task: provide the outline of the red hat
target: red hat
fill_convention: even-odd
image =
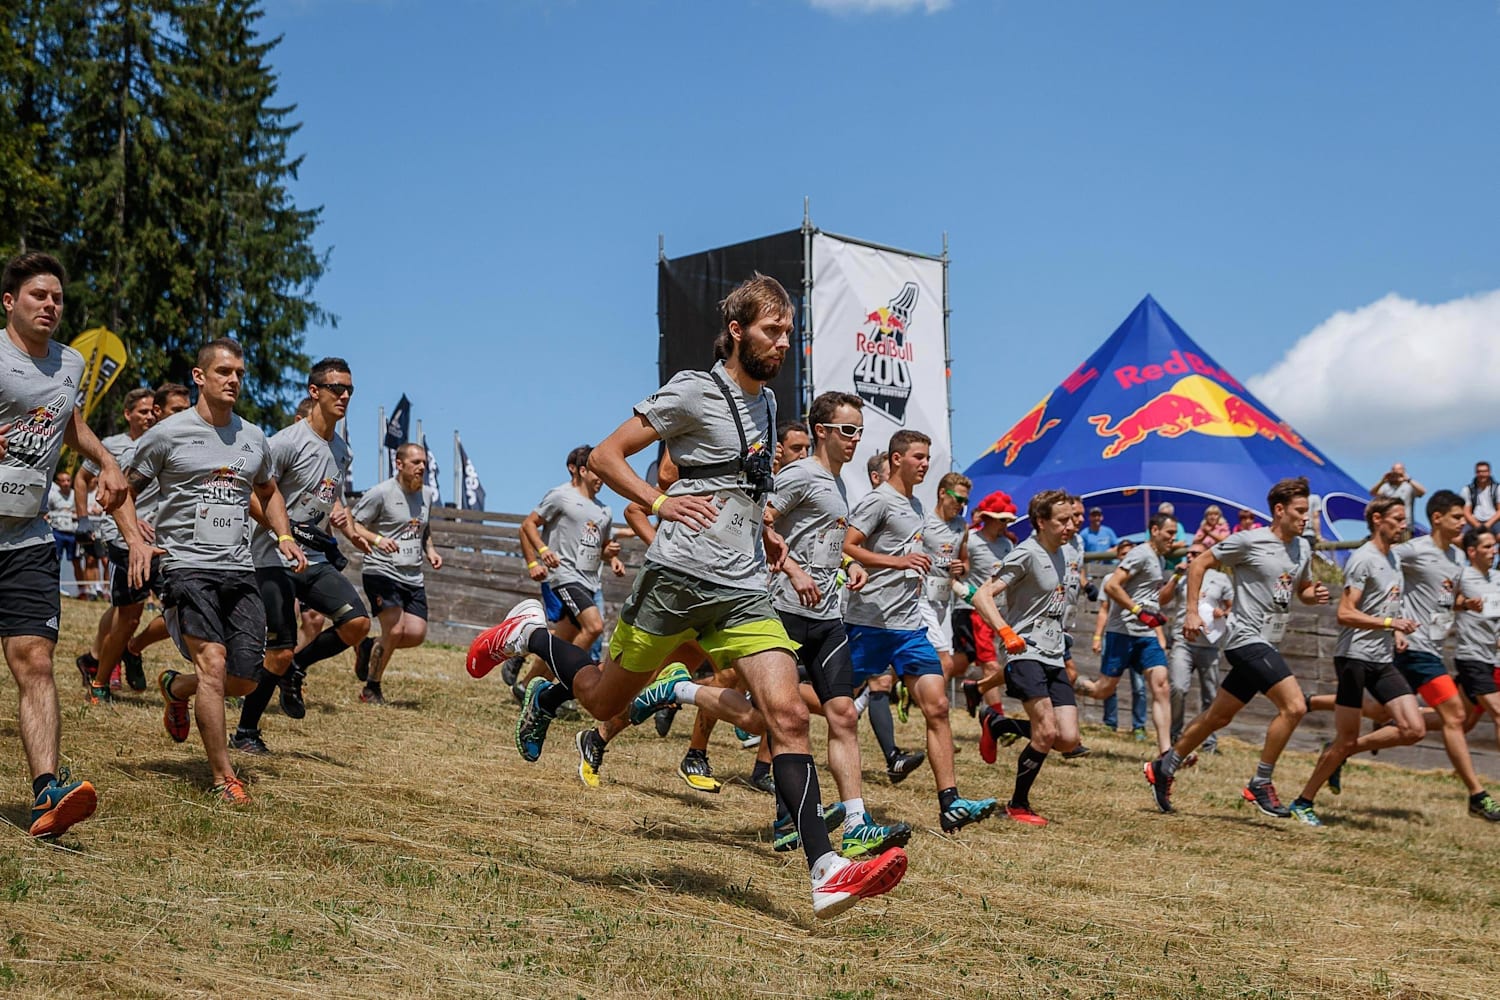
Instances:
[[[986,517],[1009,522],[1017,519],[1016,509],[1014,503],[1008,495],[1001,491],[997,491],[985,496],[973,513],[973,522],[977,525],[981,517]]]

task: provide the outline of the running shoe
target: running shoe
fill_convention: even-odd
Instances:
[[[245,806],[250,804],[252,800],[242,780],[237,777],[230,777],[220,784],[213,786],[212,793],[226,803],[233,806]]]
[[[917,770],[925,760],[925,751],[917,751],[909,753],[897,747],[894,754],[887,762],[887,777],[893,785],[900,783]]]
[[[1330,792],[1335,795],[1341,794],[1342,784],[1342,771],[1344,763],[1342,760],[1329,777],[1326,784]],[[1332,745],[1332,741],[1324,741],[1322,747],[1325,752]]]
[[[90,684],[88,701],[92,704],[111,704],[116,700],[111,689],[106,685]]]
[[[580,705],[575,699],[568,699],[558,706],[555,715],[556,719],[563,720],[576,721],[582,719],[583,715]]]
[[[752,776],[746,779],[746,784],[752,788],[770,795],[775,795],[775,785],[773,775],[768,771],[758,777],[752,773]]]
[[[1132,730],[1132,734],[1135,741],[1140,742],[1144,742],[1147,738],[1146,730],[1142,727],[1137,727]]]
[[[521,710],[515,726],[515,745],[522,758],[530,763],[539,759],[548,728],[554,716],[539,705],[539,697],[554,684],[537,676],[529,682],[526,688]]]
[[[1478,798],[1471,797],[1469,804],[1469,815],[1492,822],[1500,822],[1500,804],[1486,791],[1480,793]]]
[[[679,710],[678,706],[668,706],[657,711],[654,716],[655,730],[660,738],[665,738],[669,735],[676,716]]]
[[[723,784],[713,776],[706,752],[689,748],[678,769],[679,776],[694,790],[712,794],[720,793]]]
[[[975,717],[983,698],[977,681],[971,680],[965,680],[962,684],[966,710],[971,717]]]
[[[82,685],[86,690],[92,686],[98,666],[98,662],[88,651],[75,658],[75,665],[80,672]]]
[[[678,683],[692,679],[683,663],[674,662],[663,669],[657,679],[638,694],[630,706],[629,720],[632,725],[639,725],[661,708],[675,705],[675,688]]]
[[[510,690],[517,705],[524,705],[525,699],[525,686],[518,682],[510,685]]]
[[[1143,763],[1143,775],[1152,789],[1154,801],[1161,812],[1170,813],[1174,811],[1171,801],[1171,796],[1174,778],[1161,773],[1161,760],[1157,759]]]
[[[835,856],[821,860],[811,873],[814,916],[822,919],[829,919],[844,912],[860,900],[889,892],[899,884],[907,869],[908,860],[903,848],[894,847],[872,859],[853,861]]]
[[[897,716],[900,722],[904,724],[908,722],[910,717],[911,697],[909,688],[905,681],[899,679],[896,684],[895,697]]]
[[[53,779],[36,798],[32,807],[29,834],[34,837],[57,837],[73,825],[90,817],[97,807],[97,793],[88,781],[72,781],[68,768],[61,768]]]
[[[369,666],[372,656],[374,639],[368,636],[357,645],[354,666],[354,674],[360,682],[368,682]]]
[[[1087,757],[1091,754],[1091,748],[1081,743],[1079,745],[1069,750],[1063,751],[1061,755],[1063,759],[1068,760],[1080,759]]]
[[[839,854],[847,858],[855,859],[879,854],[892,847],[905,847],[912,834],[912,828],[902,821],[891,825],[879,825],[867,821],[844,831]]]
[[[995,764],[997,759],[997,742],[993,732],[988,724],[989,714],[984,712],[980,717],[979,754],[985,764]]]
[[[111,671],[108,685],[111,690],[117,690],[121,689],[122,683],[122,664],[117,662]]]
[[[132,690],[139,692],[146,690],[147,685],[142,657],[138,654],[130,652],[128,648],[122,652],[122,661],[124,666],[126,682]]]
[[[1323,823],[1316,814],[1313,803],[1299,797],[1293,801],[1289,808],[1289,815],[1304,824],[1313,827],[1322,827]]]
[[[790,814],[779,815],[773,823],[772,839],[774,851],[783,852],[796,848],[800,842],[800,835]],[[831,834],[839,831],[843,824],[847,814],[842,801],[823,806],[822,815],[827,832]]]
[[[230,738],[229,745],[232,749],[245,753],[258,756],[270,755],[271,751],[262,739],[259,729],[245,730],[237,728]]]
[[[1007,804],[1005,810],[1007,817],[1015,821],[1023,824],[1041,827],[1048,824],[1047,820],[1035,812],[1028,806],[1018,806]]]
[[[387,703],[381,691],[373,689],[367,685],[360,690],[359,699],[362,703],[373,705],[379,707],[385,707]]]
[[[755,749],[759,747],[762,737],[736,726],[734,729],[736,737],[743,749]]]
[[[165,703],[163,720],[165,729],[174,741],[180,743],[187,740],[191,729],[191,718],[189,708],[189,702],[185,699],[175,699],[170,693],[171,684],[179,675],[178,671],[167,669],[158,676],[158,687]]]
[[[955,798],[948,807],[940,812],[940,824],[944,833],[953,833],[965,826],[983,820],[992,814],[999,804],[996,799],[969,800],[961,798]]]
[[[290,719],[301,719],[305,717],[306,711],[302,688],[306,673],[303,667],[293,664],[279,684],[279,700],[282,711]]]
[[[1281,803],[1273,784],[1269,782],[1258,784],[1252,783],[1243,788],[1242,795],[1244,799],[1254,804],[1263,814],[1276,818],[1288,818],[1291,814],[1290,809]]]
[[[579,754],[578,774],[580,779],[587,787],[596,788],[600,785],[599,771],[601,770],[606,744],[594,728],[579,731],[575,738],[575,745]]]
[[[534,599],[526,599],[513,606],[501,622],[479,634],[470,645],[465,666],[472,677],[482,678],[507,658],[525,655],[527,642],[536,629],[545,627],[545,617],[541,603]]]
[[[520,655],[507,658],[501,666],[501,679],[507,686],[513,685],[518,681],[520,672],[525,663],[525,657]]]

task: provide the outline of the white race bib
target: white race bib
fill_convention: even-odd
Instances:
[[[39,514],[47,493],[48,479],[38,470],[26,467],[0,465],[0,515],[33,518]]]
[[[1290,618],[1290,612],[1283,611],[1271,613],[1261,631],[1261,638],[1273,645],[1279,644],[1285,636]]]
[[[601,564],[601,550],[599,545],[584,542],[580,544],[576,559],[577,569],[583,574],[591,574],[597,571]]]
[[[397,550],[393,555],[393,563],[397,566],[408,568],[414,568],[422,566],[423,546],[421,538],[397,539]]]
[[[1201,600],[1198,611],[1199,616],[1203,623],[1202,638],[1207,643],[1216,645],[1225,635],[1229,621],[1228,617],[1215,617],[1216,606],[1212,601]]]
[[[1483,596],[1483,607],[1481,613],[1484,618],[1492,620],[1500,619],[1500,593],[1488,593]]]
[[[842,561],[842,549],[846,532],[845,528],[834,525],[824,530],[812,541],[811,562],[814,567],[826,569],[838,568]]]
[[[1030,643],[1036,646],[1040,652],[1050,654],[1060,653],[1063,649],[1062,624],[1060,619],[1049,617],[1041,617],[1034,622],[1027,637]]]
[[[924,597],[930,602],[939,606],[945,606],[949,604],[953,596],[950,577],[942,577],[926,576],[924,580]]]
[[[221,504],[198,504],[194,526],[194,543],[215,547],[230,548],[243,544],[246,530],[246,508],[237,505]]]
[[[725,491],[716,495],[718,512],[716,520],[703,533],[718,541],[721,545],[746,555],[753,555],[755,550],[755,533],[760,530],[760,518],[755,504],[738,491]]]
[[[1435,643],[1442,643],[1448,636],[1454,622],[1454,612],[1450,609],[1441,609],[1434,613],[1432,620],[1428,626],[1426,634],[1426,638]]]

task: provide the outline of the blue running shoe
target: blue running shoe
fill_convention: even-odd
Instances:
[[[72,781],[68,769],[61,768],[53,779],[36,798],[32,809],[29,833],[32,837],[57,837],[73,825],[90,817],[97,806],[97,793],[88,781]]]
[[[781,852],[789,851],[799,846],[800,836],[792,817],[788,814],[780,817],[773,823],[772,840],[774,850]],[[830,834],[840,830],[847,815],[843,802],[836,802],[823,807],[823,817],[826,828]]]
[[[1329,777],[1326,784],[1330,792],[1335,795],[1341,794],[1342,786],[1342,771],[1344,762],[1340,762],[1338,766]],[[1323,748],[1325,751],[1332,745],[1332,741],[1324,741]]]
[[[1324,825],[1315,812],[1313,803],[1299,797],[1289,806],[1290,816],[1304,824],[1313,827],[1320,827]]]
[[[940,813],[941,829],[946,833],[953,833],[965,826],[985,819],[994,812],[998,804],[996,799],[969,800],[956,797],[949,806]]]
[[[887,825],[879,825],[867,821],[855,827],[844,831],[840,851],[841,856],[852,859],[879,855],[890,847],[905,847],[912,834],[911,826],[903,822]]]
[[[515,746],[524,760],[534,762],[539,759],[547,731],[554,716],[539,705],[539,697],[554,684],[544,678],[536,677],[529,681],[515,729]]]
[[[631,704],[629,718],[631,725],[638,725],[654,715],[657,710],[676,705],[675,694],[675,687],[678,683],[692,679],[683,663],[672,663],[663,669],[657,680],[644,689]]]

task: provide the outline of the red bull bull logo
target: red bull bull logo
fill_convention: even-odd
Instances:
[[[1112,459],[1143,442],[1152,434],[1171,440],[1192,432],[1221,437],[1247,437],[1258,435],[1268,440],[1280,442],[1320,465],[1325,463],[1289,425],[1275,420],[1239,395],[1203,375],[1191,375],[1179,380],[1118,421],[1108,414],[1088,417],[1099,436],[1114,439],[1102,450],[1102,457]]]
[[[905,424],[905,413],[912,390],[911,364],[914,359],[914,344],[910,335],[913,318],[919,296],[919,289],[915,282],[906,282],[886,306],[868,311],[865,323],[869,329],[855,333],[855,345],[860,358],[851,374],[855,392],[870,405],[901,425]]]
[[[998,439],[990,449],[991,453],[1005,451],[1004,466],[1009,467],[1014,463],[1024,448],[1042,439],[1047,433],[1060,424],[1059,419],[1045,420],[1045,413],[1050,397],[1050,393]]]

